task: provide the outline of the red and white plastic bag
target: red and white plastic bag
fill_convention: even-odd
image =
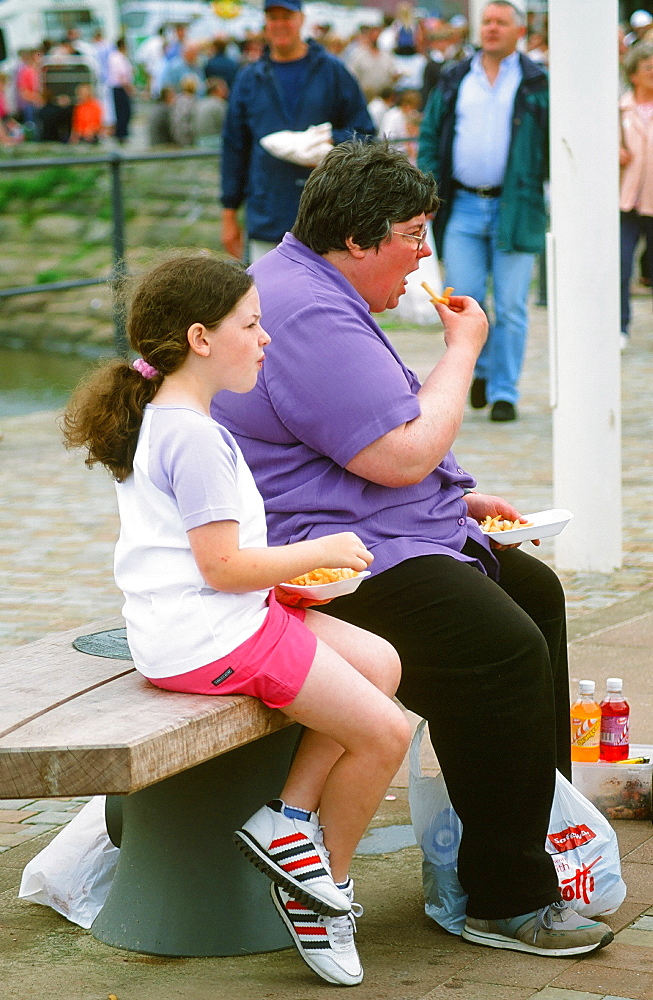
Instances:
[[[621,876],[621,868],[616,832],[595,806],[560,773],[556,771],[556,786],[545,850],[552,856],[562,896],[567,905],[585,916],[591,917],[614,912],[625,899],[626,886]],[[423,885],[426,914],[451,933],[461,934],[465,921],[466,895],[457,878],[457,857],[462,825],[451,803],[442,774],[427,776],[422,774],[420,762],[420,746],[426,724],[424,719],[417,728],[410,747],[409,801],[414,832],[423,854]]]

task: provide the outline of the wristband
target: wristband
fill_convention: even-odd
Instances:
[[[466,496],[471,493],[475,494],[477,491],[473,489],[469,488],[463,488],[463,496]]]

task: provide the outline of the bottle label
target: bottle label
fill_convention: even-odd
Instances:
[[[601,721],[600,717],[596,718],[574,718],[572,715],[571,720],[571,744],[578,747],[586,747],[597,746],[599,743]]]
[[[600,739],[601,743],[614,747],[619,746],[627,746],[629,743],[629,716],[608,716],[602,718],[601,724]]]

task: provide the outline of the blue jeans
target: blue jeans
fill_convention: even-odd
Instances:
[[[490,405],[500,399],[515,404],[519,398],[518,385],[525,350],[528,324],[527,302],[535,254],[501,251],[496,244],[500,198],[484,198],[463,190],[456,190],[451,213],[445,232],[443,250],[445,270],[445,283],[454,287],[456,294],[470,295],[485,308],[488,282],[491,277],[494,306],[494,321],[490,323],[488,339],[477,361],[474,376],[487,380],[486,395]]]
[[[620,246],[621,268],[621,332],[628,335],[630,322],[630,289],[633,267],[633,258],[640,236],[645,236],[649,277],[653,277],[653,217],[640,215],[637,211],[620,212]]]

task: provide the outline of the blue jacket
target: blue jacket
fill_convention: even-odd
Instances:
[[[273,157],[260,146],[259,138],[280,130],[304,131],[308,126],[329,122],[333,125],[333,141],[337,144],[355,136],[375,136],[375,130],[358,83],[342,62],[310,39],[308,52],[309,66],[304,90],[291,117],[286,109],[268,53],[256,62],[239,70],[231,91],[223,132],[222,173],[222,205],[227,208],[238,208],[245,200],[247,218],[246,227],[250,238],[274,242],[280,241],[294,223],[303,186],[312,170]]]
[[[548,76],[537,63],[520,53],[522,79],[515,96],[509,152],[500,203],[497,238],[500,249],[510,252],[540,253],[543,249],[547,219],[543,185],[548,175]],[[420,131],[418,165],[423,171],[431,171],[438,184],[438,194],[442,202],[434,221],[434,236],[441,255],[444,231],[450,214],[454,192],[452,168],[452,153],[458,92],[464,76],[470,71],[471,58],[443,71],[438,86],[431,92],[424,114]]]

